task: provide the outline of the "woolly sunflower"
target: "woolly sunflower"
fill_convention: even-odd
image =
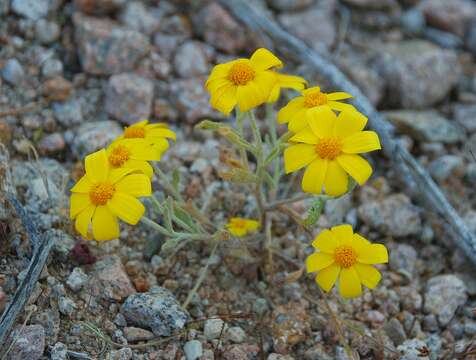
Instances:
[[[253,54],[250,59],[242,58],[238,59],[222,64],[217,65],[213,68],[205,86],[211,96],[210,102],[211,106],[228,116],[236,104],[241,112],[245,112],[266,102],[277,81],[276,73],[270,69],[275,68],[279,68],[283,66],[282,61],[268,50],[263,48],[258,48]]]
[[[329,230],[325,230],[316,237],[312,244],[314,248],[319,251],[310,255],[306,260],[307,273],[318,272],[315,281],[321,288],[327,292],[331,290],[338,278],[339,280],[339,292],[342,297],[347,298],[355,297],[361,295],[362,291],[362,284],[371,289],[375,288],[381,279],[381,275],[377,269],[371,265],[386,263],[388,262],[388,253],[386,247],[382,244],[373,244],[359,234],[353,232],[352,226],[346,224],[333,227]]]
[[[312,113],[308,121],[309,126],[295,134],[290,140],[293,144],[284,151],[284,161],[286,173],[294,172],[302,168],[307,167],[302,180],[303,191],[320,195],[324,187],[326,195],[338,196],[344,194],[348,189],[348,174],[360,185],[363,185],[371,175],[372,169],[369,163],[358,154],[380,149],[381,145],[377,134],[373,131],[362,131],[367,122],[367,118],[355,110],[346,110],[337,115],[328,108],[322,108]]]
[[[276,73],[277,79],[277,83],[273,88],[271,92],[267,102],[270,103],[275,102],[279,99],[282,88],[293,89],[299,91],[304,89],[307,83],[305,79],[299,76]]]
[[[136,197],[151,196],[151,184],[148,176],[138,173],[133,173],[134,169],[124,167],[113,169],[110,165],[105,148],[85,157],[85,174],[71,189],[72,194],[70,200],[70,219],[76,219],[75,228],[82,236],[100,241],[111,240],[119,236],[119,227],[118,218],[132,225],[136,224],[144,213],[145,209],[143,205]]]
[[[254,220],[237,217],[232,217],[229,221],[226,226],[231,234],[237,237],[242,237],[248,234],[257,230],[260,225],[258,221]]]
[[[149,124],[149,120],[143,120],[133,124],[129,126],[124,129],[124,133],[117,140],[128,139],[139,139],[144,140],[147,144],[156,148],[156,150],[163,152],[168,149],[169,145],[167,139],[172,139],[174,142],[176,139],[176,135],[173,131],[168,128],[167,124],[163,123],[159,123]]]
[[[293,99],[278,112],[278,124],[288,123],[288,127],[291,132],[297,132],[307,126],[307,120],[310,115],[317,110],[324,108],[340,111],[349,110],[356,110],[353,106],[349,104],[339,102],[338,100],[343,100],[353,97],[349,94],[344,92],[322,93],[320,87],[316,86],[301,91],[301,95]]]

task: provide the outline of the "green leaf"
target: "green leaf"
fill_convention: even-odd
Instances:
[[[315,225],[318,221],[323,210],[326,202],[326,200],[320,197],[318,198],[312,202],[311,206],[308,211],[306,218],[303,221],[303,225],[307,227]]]

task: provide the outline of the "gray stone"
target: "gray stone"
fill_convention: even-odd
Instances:
[[[424,37],[429,40],[443,48],[454,49],[459,48],[463,46],[463,41],[457,36],[451,33],[432,28],[426,28],[424,31]]]
[[[428,42],[419,40],[407,40],[399,42],[386,44],[379,51],[379,56],[375,64],[378,70],[387,83],[387,92],[392,95],[386,99],[391,106],[400,106],[406,108],[423,108],[443,100],[458,81],[461,71],[457,56],[453,51],[442,49]]]
[[[252,306],[252,310],[259,315],[263,315],[265,312],[269,310],[269,306],[267,300],[264,298],[258,298],[253,302]]]
[[[44,78],[52,78],[57,76],[61,76],[63,73],[63,64],[60,60],[52,58],[49,58],[43,63],[41,71]]]
[[[415,249],[411,246],[406,244],[399,244],[390,251],[389,266],[394,271],[400,271],[404,272],[408,274],[411,279],[414,274],[417,257],[417,253]]]
[[[458,307],[463,305],[467,302],[466,286],[457,276],[449,274],[450,275],[441,275],[433,277],[428,281],[426,286],[424,310],[428,313],[434,314],[438,319],[440,325],[444,326],[448,324],[453,317]]]
[[[128,1],[123,11],[121,12],[120,17],[121,22],[125,24],[129,28],[139,31],[148,35],[152,34],[159,29],[160,23],[160,18],[156,16],[155,12],[145,6],[142,2],[136,1]]]
[[[464,140],[464,133],[461,128],[460,128],[434,110],[423,110],[419,111],[413,110],[398,110],[394,111],[387,111],[383,114],[402,132],[413,136],[416,140],[432,142],[440,142],[450,144],[459,142]]]
[[[16,340],[11,349],[8,359],[11,360],[36,360],[42,357],[45,345],[45,329],[40,325],[28,325],[22,328],[21,325],[15,329],[10,336],[10,341],[16,338]]]
[[[58,301],[58,307],[60,312],[64,315],[71,316],[77,310],[77,306],[76,304],[71,298],[67,297],[60,297]]]
[[[316,0],[268,0],[269,5],[277,10],[282,11],[291,11],[302,10],[313,4]]]
[[[51,155],[57,153],[61,151],[65,148],[65,141],[63,135],[60,133],[52,133],[42,137],[38,144],[38,149],[41,154]]]
[[[329,49],[333,44],[334,46],[337,37],[336,32],[333,13],[334,9],[333,7],[319,6],[319,4],[300,12],[291,12],[278,15],[278,19],[282,26],[291,33],[304,41],[315,50],[320,51]],[[320,4],[325,4],[321,2]]]
[[[406,335],[403,327],[401,323],[395,318],[393,318],[384,325],[384,329],[389,338],[393,341],[395,345],[399,345],[403,343],[406,339]]]
[[[6,61],[1,73],[3,79],[12,85],[20,85],[25,77],[25,73],[23,68],[17,59],[13,58]]]
[[[467,32],[467,34],[465,38],[465,44],[468,49],[474,54],[476,54],[476,20],[472,21]]]
[[[47,15],[49,10],[51,0],[13,0],[11,4],[12,10],[17,14],[28,18],[33,20],[37,20]]]
[[[409,198],[403,194],[395,194],[381,200],[369,201],[359,206],[358,211],[359,218],[365,223],[373,227],[378,229],[383,233],[396,237],[400,237],[420,234],[422,229],[421,220],[418,210],[411,202]]]
[[[149,39],[139,32],[127,29],[109,20],[92,18],[76,14],[73,18],[75,26],[75,34],[78,45],[79,58],[84,71],[91,74],[98,75],[104,75],[115,74],[127,71],[132,70],[136,64],[149,50]]]
[[[211,340],[220,337],[221,334],[225,334],[228,326],[227,326],[223,320],[216,318],[214,319],[210,319],[205,322],[204,327],[204,335],[207,340]]]
[[[65,232],[61,230],[57,229],[49,229],[45,235],[53,238],[53,246],[52,250],[59,261],[67,261],[68,258],[71,251],[74,248],[76,241],[72,236]]]
[[[239,326],[235,326],[227,329],[226,334],[227,338],[233,342],[236,343],[241,343],[245,341],[246,339],[246,334],[244,330],[240,327]]]
[[[10,8],[10,0],[0,0],[0,15],[4,15],[8,13]]]
[[[133,356],[133,352],[132,352],[131,348],[126,347],[120,348],[122,349],[112,351],[108,354],[107,359],[116,360],[131,360]]]
[[[455,155],[443,155],[430,163],[429,168],[430,173],[436,180],[440,181],[444,181],[450,178],[459,177],[463,177],[465,170],[465,164],[463,158],[459,156]]]
[[[74,135],[69,140],[73,154],[79,159],[83,159],[88,154],[107,146],[109,144],[120,135],[122,134],[122,129],[118,123],[114,121],[98,121],[96,122],[88,122],[81,125],[74,131]]]
[[[89,280],[85,289],[94,296],[98,296],[109,300],[120,301],[134,293],[135,291],[122,263],[120,258],[115,255],[105,257],[93,265],[93,272],[89,275]]]
[[[61,342],[57,342],[53,347],[50,352],[51,360],[68,360],[68,351],[66,345]]]
[[[449,1],[445,0],[424,0],[419,6],[424,13],[428,24],[436,28],[453,33],[460,37],[464,36],[467,28],[472,19],[476,19],[476,6],[472,1],[466,0],[453,0]]]
[[[184,78],[207,74],[210,67],[207,54],[206,44],[198,41],[188,41],[180,45],[175,54],[173,62],[175,70],[180,77]]]
[[[125,73],[112,76],[109,81],[106,93],[106,110],[110,115],[123,122],[129,124],[148,118],[151,114],[152,102],[154,94],[154,86],[152,81],[137,75],[130,73]]]
[[[77,267],[73,269],[73,270],[68,277],[66,283],[72,290],[76,292],[80,290],[87,282],[88,281],[88,277],[81,268]]]
[[[403,14],[400,20],[401,25],[404,32],[409,35],[421,35],[425,29],[426,25],[425,18],[423,13],[420,9],[416,8],[412,8]]]
[[[144,341],[146,341],[154,338],[155,336],[153,333],[147,330],[135,327],[124,327],[123,332],[126,339],[131,342]]]
[[[473,120],[476,118],[476,105],[472,104],[469,105],[456,103],[453,111],[454,119],[467,131],[472,133],[476,131],[476,121]]]
[[[66,128],[69,128],[79,124],[84,120],[80,101],[76,99],[70,99],[64,102],[54,102],[52,106],[53,112],[56,120],[62,125]]]
[[[186,358],[186,360],[196,360],[200,358],[203,354],[203,351],[201,342],[197,340],[191,340],[187,342],[186,342],[184,346],[184,350]]]
[[[41,325],[44,329],[46,337],[46,344],[53,346],[57,342],[61,324],[61,318],[58,310],[51,308],[47,308],[46,310],[36,313],[32,316],[31,323]]]
[[[476,321],[472,320],[468,320],[467,322],[466,320],[464,327],[464,331],[467,335],[472,336],[476,335]]]
[[[149,292],[133,294],[127,298],[121,308],[121,312],[125,317],[129,324],[131,324],[151,329],[156,336],[171,336],[177,330],[182,329],[185,325],[189,316],[169,290],[157,286],[152,288]]]
[[[397,347],[397,349],[400,353],[400,360],[430,360],[430,358],[426,356],[422,356],[419,350],[427,345],[422,340],[416,339],[411,339],[406,341]]]
[[[427,331],[437,331],[439,330],[439,326],[437,318],[434,314],[428,314],[430,315],[425,315],[423,319],[423,328]]]
[[[50,44],[54,42],[59,39],[61,29],[57,23],[43,19],[39,19],[35,24],[35,35],[39,42],[43,44]]]

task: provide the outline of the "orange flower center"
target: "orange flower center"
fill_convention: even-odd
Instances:
[[[145,131],[144,127],[136,126],[130,126],[132,127],[127,127],[124,131],[124,137],[127,138],[144,138],[145,136]]]
[[[334,258],[337,265],[344,268],[348,268],[355,264],[357,261],[357,253],[351,246],[345,245],[341,245],[335,249]]]
[[[327,159],[332,160],[336,158],[342,151],[342,145],[341,143],[338,139],[334,138],[325,138],[320,140],[318,144],[316,146],[316,151],[321,159]]]
[[[304,97],[304,106],[308,108],[310,108],[326,104],[327,102],[327,95],[319,91],[313,93],[307,94]]]
[[[246,85],[247,83],[255,78],[255,71],[249,64],[243,63],[235,63],[231,68],[228,74],[228,79],[236,85]]]
[[[89,193],[90,199],[93,204],[98,206],[100,205],[104,205],[113,197],[115,190],[114,185],[108,181],[103,181],[105,182],[100,182],[93,185]]]
[[[238,228],[245,228],[246,224],[246,221],[242,219],[236,219],[235,221],[234,219],[233,225]]]
[[[109,161],[113,166],[118,167],[122,166],[129,158],[130,157],[130,153],[129,149],[125,146],[120,144],[115,147],[114,148],[110,153],[109,156]]]

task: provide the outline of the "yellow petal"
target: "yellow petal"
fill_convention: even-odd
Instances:
[[[218,93],[213,95],[210,100],[210,103],[212,107],[218,110],[228,117],[231,111],[237,103],[236,92],[237,94],[237,86],[230,85],[225,88]]]
[[[144,174],[150,179],[152,178],[153,174],[153,169],[151,165],[146,161],[142,160],[137,160],[131,159],[127,161],[122,165],[126,168],[131,168],[143,173]]]
[[[318,86],[314,86],[316,87],[312,87],[305,89],[302,91],[301,92],[302,95],[305,95],[317,92],[320,92],[320,87]]]
[[[120,181],[116,183],[115,188],[119,192],[128,194],[136,197],[149,196],[151,195],[151,183],[149,178],[147,175],[139,174],[130,174],[130,175],[123,177]]]
[[[376,132],[372,131],[361,131],[353,134],[343,139],[342,144],[343,145],[342,150],[344,153],[348,153],[352,154],[368,152],[371,151],[381,149],[379,138]]]
[[[231,85],[230,79],[229,81],[227,77],[223,77],[225,78],[220,78],[210,79],[207,81],[206,86],[207,89],[211,95],[212,97],[220,88]]]
[[[326,230],[322,231],[315,239],[312,244],[313,247],[324,253],[333,254],[334,254],[335,250],[336,247],[340,245],[340,243],[330,230],[326,229]]]
[[[79,213],[77,217],[76,216],[75,226],[76,230],[85,238],[88,238],[89,227],[91,222],[91,219],[95,211],[96,207],[96,206],[91,204],[91,205]]]
[[[306,260],[306,268],[308,273],[310,273],[318,271],[323,269],[333,264],[334,262],[334,256],[326,253],[320,253],[316,252],[308,256]]]
[[[334,263],[326,268],[325,268],[318,273],[315,279],[316,282],[324,291],[329,292],[332,288],[336,281],[341,269],[339,266]]]
[[[356,270],[352,267],[348,268],[342,268],[340,273],[339,284],[339,292],[342,297],[347,298],[352,298],[361,295],[362,291],[361,282]]]
[[[317,144],[319,141],[319,139],[309,127],[306,127],[298,132],[292,137],[290,138],[290,142],[302,143],[309,144]]]
[[[109,171],[109,161],[108,161],[105,149],[100,150],[86,156],[85,161],[85,166],[86,174],[91,181],[96,182],[104,181],[107,179]]]
[[[333,196],[339,196],[347,192],[348,188],[348,175],[340,165],[335,161],[328,161],[328,163],[324,185],[326,194]]]
[[[281,74],[277,73],[278,79],[278,83],[281,88],[288,88],[296,90],[300,90],[304,89],[305,85],[307,82],[305,79],[299,76],[289,75],[285,74]]]
[[[293,116],[291,118],[288,124],[288,130],[291,132],[296,133],[300,131],[309,126],[308,123],[308,117],[310,117],[306,114],[308,113],[309,109],[305,108],[300,108],[302,109],[297,110]]]
[[[109,174],[108,181],[109,181],[114,184],[121,180],[123,177],[137,170],[133,168],[122,167],[118,167],[120,168],[115,168],[111,170]]]
[[[370,265],[357,263],[353,265],[363,285],[371,289],[375,288],[375,286],[379,283],[381,279],[381,275],[379,271],[372,266]]]
[[[255,79],[251,82],[256,84],[262,94],[262,102],[265,102],[269,97],[269,95],[274,87],[277,85],[277,77],[275,73],[271,71],[265,71],[257,74],[256,73]]]
[[[254,108],[262,104],[267,98],[270,95],[268,94],[265,99],[263,95],[263,90],[259,88],[258,83],[257,85],[254,81],[250,81],[249,83],[243,86],[239,86],[237,90],[237,98],[238,106],[241,112],[245,112]]]
[[[81,193],[73,193],[70,198],[70,218],[73,219],[82,211],[92,204],[90,200],[89,194]]]
[[[76,193],[89,193],[90,189],[93,184],[85,174],[73,187],[72,187],[70,191]]]
[[[145,212],[145,208],[143,204],[138,200],[134,197],[130,195],[116,191],[113,197],[107,204],[107,206],[110,210],[113,213],[117,216],[122,220],[130,224],[135,225],[140,219]]]
[[[282,68],[283,64],[279,58],[278,58],[272,53],[268,50],[264,48],[258,48],[253,54],[250,59],[253,67],[258,70],[265,70],[269,69],[273,67]]]
[[[352,246],[357,250],[358,254],[362,253],[366,253],[368,251],[368,247],[372,244],[370,242],[359,234],[355,232],[352,238]]]
[[[277,119],[280,124],[289,122],[294,115],[298,110],[303,109],[304,99],[303,97],[298,97],[289,101],[287,105],[280,109],[277,115]]]
[[[352,243],[353,237],[353,230],[351,225],[347,224],[344,224],[332,227],[330,231],[335,238],[338,243],[342,245],[349,245]]]
[[[357,111],[355,107],[349,104],[339,102],[335,101],[328,101],[327,103],[329,107],[333,110],[340,111],[338,112],[345,111]]]
[[[358,255],[357,261],[364,264],[375,264],[388,263],[388,252],[386,248],[383,244],[372,244],[368,247],[368,251],[360,253]]]
[[[327,95],[327,99],[333,101],[346,99],[354,97],[353,96],[347,93],[343,92],[335,92],[333,93],[328,93]]]
[[[289,147],[284,150],[284,161],[285,169],[286,173],[294,172],[307,165],[317,158],[317,154],[313,145],[303,144],[297,144]]]
[[[169,138],[174,140],[175,142],[176,138],[176,134],[172,130],[165,128],[156,128],[146,131],[146,138],[150,137],[153,138]]]
[[[275,85],[270,93],[270,94],[267,101],[268,103],[272,103],[276,102],[279,98],[280,96],[281,88],[279,85]]]
[[[106,241],[114,239],[119,236],[119,224],[116,216],[109,210],[107,206],[98,206],[93,216],[92,222],[92,226],[93,236],[95,240],[100,241]]]
[[[366,124],[367,124],[368,118],[359,112],[359,111],[354,110],[350,111],[344,111],[339,114],[337,118],[336,124],[334,130],[334,136],[342,139],[350,135],[359,131],[363,130]]]
[[[307,118],[309,125],[317,137],[321,138],[327,138],[332,136],[336,121],[337,118],[334,112],[327,106],[320,106],[313,108],[308,111],[308,118]]]
[[[162,155],[164,151],[168,149],[169,145],[167,140],[162,138],[155,140],[151,143],[144,140],[136,143],[131,146],[131,150],[130,159],[136,160],[155,161],[160,161]]]
[[[228,228],[229,232],[233,235],[237,237],[241,237],[245,236],[247,232],[245,228],[241,227],[237,227],[229,225]]]
[[[245,220],[245,228],[249,231],[254,231],[258,229],[260,225],[260,223],[258,221],[254,220],[247,220],[249,219]]]
[[[335,159],[339,164],[359,185],[363,185],[368,179],[372,173],[372,168],[368,162],[365,159],[358,155],[352,154],[341,154]]]
[[[219,64],[213,67],[213,68],[208,79],[207,80],[205,85],[208,90],[210,91],[209,86],[212,81],[217,79],[226,78],[228,75],[229,71],[231,68],[236,62],[236,60],[223,64]]]
[[[322,192],[324,181],[326,174],[328,161],[317,157],[314,161],[309,164],[304,173],[302,181],[302,188],[304,192],[316,194],[321,194]]]

